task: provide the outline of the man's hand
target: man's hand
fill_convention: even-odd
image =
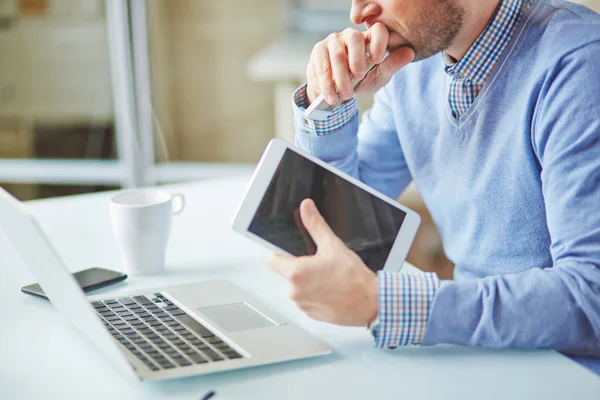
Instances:
[[[373,93],[388,83],[395,72],[414,60],[415,54],[411,48],[403,47],[396,49],[390,49],[390,55],[383,61],[388,46],[389,32],[385,25],[378,22],[364,32],[349,28],[340,33],[334,33],[314,46],[307,68],[307,96],[311,104],[319,94],[323,93],[328,104],[336,104],[338,97],[336,86],[339,91],[340,96],[345,100],[352,98],[355,93],[351,81],[364,78],[366,71],[366,64],[365,55],[368,44],[371,61],[378,65],[358,87],[356,91],[362,93]]]
[[[378,310],[378,279],[376,274],[367,268],[358,255],[351,251],[332,231],[316,208],[312,200],[308,199],[302,202],[300,209],[302,222],[318,247],[315,256],[293,257],[273,254],[268,261],[269,267],[290,282],[289,297],[311,318],[340,325],[353,326],[364,326],[376,318]]]

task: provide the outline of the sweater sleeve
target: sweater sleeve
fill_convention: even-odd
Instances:
[[[321,125],[313,126],[302,118],[303,104],[297,97],[302,88],[297,91],[294,100],[294,106],[296,133],[296,145],[305,151],[354,177],[391,198],[397,198],[412,179],[405,160],[398,138],[390,105],[390,99],[386,86],[375,95],[375,100],[372,108],[364,113],[362,122],[359,129],[359,118],[358,111],[355,105],[352,117],[348,119],[347,106],[329,119],[335,119],[334,123],[326,123],[327,129]],[[337,123],[344,120],[343,124]]]
[[[579,355],[600,356],[600,68],[592,62],[600,52],[600,44],[591,44],[565,55],[546,75],[541,85],[532,125],[532,147],[539,162],[547,222],[551,238],[552,265],[531,265],[529,270],[518,274],[488,277],[470,281],[443,282],[437,291],[427,325],[423,344],[449,343],[490,347],[548,348]]]

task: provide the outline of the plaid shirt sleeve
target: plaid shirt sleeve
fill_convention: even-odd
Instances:
[[[353,119],[358,112],[358,107],[355,98],[346,101],[339,107],[333,111],[326,121],[320,121],[305,119],[303,115],[305,110],[309,105],[306,90],[306,85],[303,85],[294,92],[293,99],[294,118],[297,127],[304,133],[316,135],[320,136],[332,133],[340,129]]]
[[[440,285],[440,281],[435,273],[397,273],[378,271],[379,281],[379,325],[375,332],[375,347],[381,348],[402,346],[412,344],[420,344],[423,338],[436,291]]]

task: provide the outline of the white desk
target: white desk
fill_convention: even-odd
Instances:
[[[363,328],[343,328],[309,320],[288,300],[286,283],[266,268],[264,263],[267,253],[259,246],[233,232],[228,226],[247,181],[247,177],[181,185],[170,187],[187,195],[187,209],[174,223],[168,255],[168,272],[162,277],[132,279],[111,288],[112,292],[218,278],[226,278],[270,303],[277,309],[335,348],[334,354],[330,356],[257,368],[159,383],[127,382],[114,371],[64,323],[48,303],[20,293],[20,287],[35,281],[4,235],[0,231],[0,399],[58,399],[85,398],[112,399],[155,398],[198,399],[209,390],[217,390],[216,399],[398,399],[600,399],[600,378],[553,351],[496,351],[446,346],[425,348],[413,347],[388,351],[374,349],[370,338]],[[33,202],[28,205],[45,228],[68,267],[73,271],[95,265],[119,269],[120,264],[109,226],[107,193]]]

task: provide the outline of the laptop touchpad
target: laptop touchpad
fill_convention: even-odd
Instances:
[[[199,312],[205,315],[224,329],[229,332],[231,332],[276,326],[279,325],[257,310],[253,307],[244,302],[216,306],[196,308]]]

